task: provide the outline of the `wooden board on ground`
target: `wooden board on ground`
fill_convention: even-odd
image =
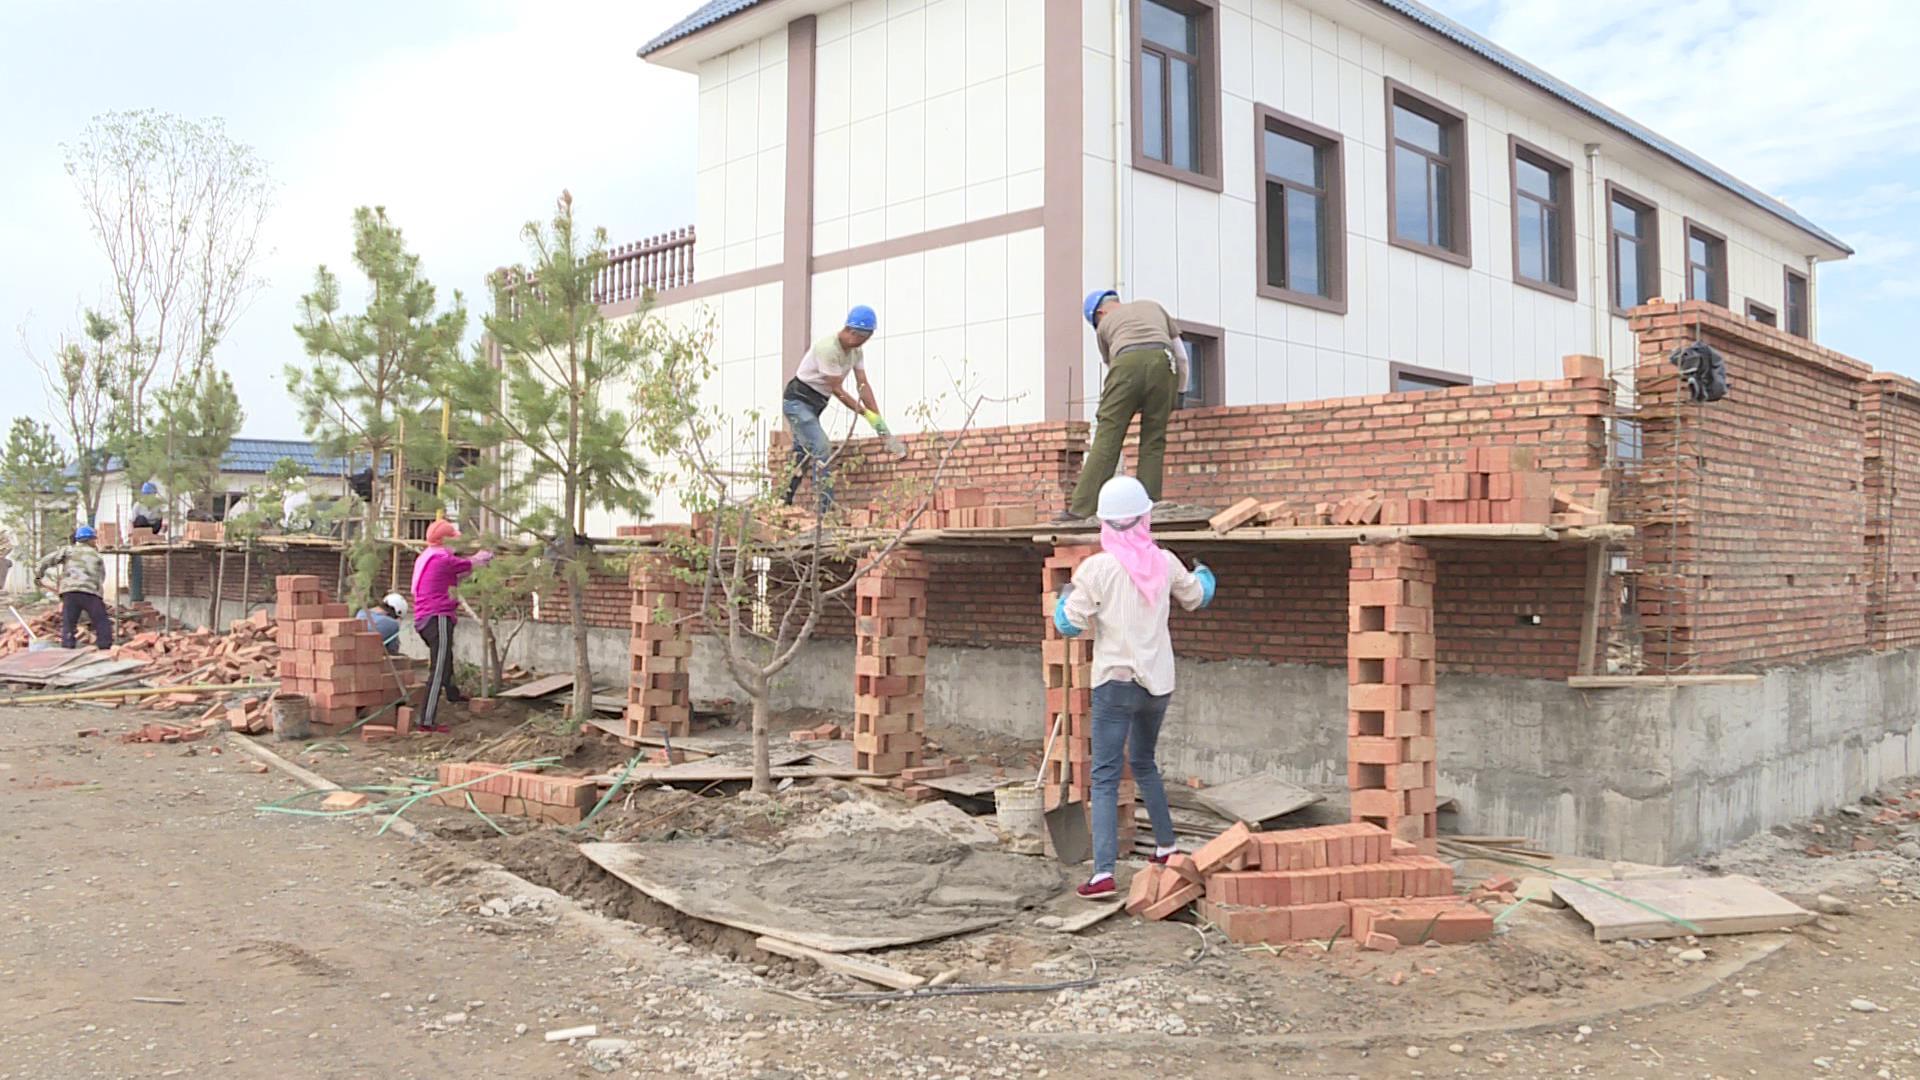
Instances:
[[[544,697],[571,687],[574,681],[573,675],[569,673],[561,673],[542,677],[516,687],[500,692],[496,697],[510,699],[528,699]]]
[[[63,669],[99,655],[97,650],[90,648],[67,649],[57,646],[23,651],[0,659],[0,681],[19,682],[43,686],[53,674]]]
[[[617,694],[603,694],[597,693],[591,698],[595,712],[615,716],[623,716],[628,705],[623,695]]]
[[[917,782],[939,792],[971,798],[991,800],[998,788],[1023,781],[1018,777],[1002,776],[984,772],[968,772],[950,776],[924,779]]]
[[[1003,924],[1008,916],[962,918],[930,912],[884,920],[847,918],[834,922],[790,904],[780,907],[754,902],[733,878],[753,872],[753,866],[739,863],[743,846],[714,841],[706,846],[654,844],[584,843],[578,848],[588,859],[647,896],[689,916],[802,945],[828,953],[864,952],[950,937]],[[856,927],[864,925],[878,931],[858,937],[828,927]],[[655,850],[672,867],[653,867],[645,854]],[[681,885],[668,875],[677,873]]]
[[[1282,779],[1276,771],[1269,770],[1255,775],[1237,779],[1224,784],[1198,789],[1193,792],[1195,801],[1230,822],[1243,821],[1254,824],[1274,819],[1324,800],[1322,796]]]
[[[1627,939],[1657,939],[1683,936],[1696,932],[1701,936],[1755,932],[1785,928],[1809,921],[1815,916],[1750,879],[1739,875],[1715,878],[1605,882],[1603,888],[1694,924],[1698,931],[1691,931],[1654,912],[1573,882],[1556,882],[1555,891],[1594,928],[1596,941],[1604,942]]]
[[[732,780],[751,780],[753,775],[751,752],[737,750],[712,757],[670,766],[643,766],[635,769],[628,778],[628,785],[637,787],[652,784],[698,784]],[[814,755],[807,747],[770,749],[769,762],[773,779],[847,778],[870,775],[867,771],[853,768],[851,764],[809,764]],[[618,770],[590,777],[601,786],[611,785],[619,774]]]
[[[821,951],[804,945],[765,935],[756,938],[755,945],[764,951],[793,959],[805,959],[813,962],[825,970],[896,990],[912,990],[925,985],[926,981],[923,977],[899,970],[870,959]]]
[[[1102,921],[1121,910],[1125,904],[1117,901],[1110,903],[1100,903],[1092,905],[1090,910],[1065,918],[1057,929],[1059,933],[1071,934],[1080,932]]]
[[[743,740],[696,735],[674,738],[671,743],[674,749],[709,757],[747,750],[750,745]],[[586,722],[630,746],[666,747],[667,740],[656,736],[631,737],[626,734],[625,720],[610,720],[594,717]]]
[[[148,666],[148,661],[107,659],[65,667],[42,680],[47,688],[82,688],[90,684],[142,669]]]

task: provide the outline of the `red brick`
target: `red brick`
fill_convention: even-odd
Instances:
[[[1227,830],[1209,841],[1192,855],[1193,863],[1203,876],[1219,868],[1229,859],[1241,852],[1253,842],[1253,835],[1245,822],[1237,822]]]

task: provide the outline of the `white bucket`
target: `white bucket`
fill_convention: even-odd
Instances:
[[[1009,849],[1017,853],[1038,855],[1043,853],[1044,841],[1044,810],[1041,790],[1036,785],[1022,783],[1002,787],[995,790],[996,821]]]

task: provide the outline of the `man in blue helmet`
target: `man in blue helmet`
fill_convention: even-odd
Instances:
[[[95,529],[83,524],[74,531],[72,543],[44,557],[36,566],[35,581],[43,580],[49,572],[57,568],[60,572],[56,588],[62,600],[61,645],[68,649],[76,648],[78,621],[83,614],[90,619],[98,650],[108,650],[113,646],[112,620],[103,598],[105,570],[103,558],[95,548]]]
[[[1096,416],[1095,436],[1071,500],[1070,509],[1059,520],[1088,518],[1095,513],[1100,487],[1114,475],[1128,427],[1136,414],[1140,417],[1138,458],[1134,474],[1154,500],[1160,499],[1168,421],[1180,388],[1185,382],[1187,357],[1174,322],[1162,306],[1146,299],[1123,303],[1112,289],[1099,289],[1086,296],[1082,314],[1095,330],[1099,350],[1107,369]]]
[[[165,523],[159,498],[159,489],[156,483],[149,481],[143,484],[140,490],[140,496],[135,502],[132,508],[132,527],[138,529],[151,529],[157,536],[165,533]]]
[[[892,433],[878,410],[874,393],[864,371],[863,347],[877,329],[877,316],[870,306],[858,305],[851,309],[841,330],[816,341],[802,357],[797,372],[784,389],[782,409],[793,437],[794,467],[784,501],[792,506],[804,472],[811,468],[816,498],[822,511],[832,504],[827,465],[832,448],[820,418],[834,398],[864,418],[882,438]],[[858,398],[848,392],[844,384],[847,374],[852,373],[858,386]]]

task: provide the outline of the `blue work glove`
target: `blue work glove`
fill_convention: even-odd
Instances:
[[[1083,632],[1069,620],[1066,611],[1066,603],[1074,588],[1070,581],[1060,591],[1053,612],[1053,619],[1056,630],[1064,636],[1070,638],[1078,636]]]
[[[1200,581],[1203,592],[1200,607],[1204,608],[1210,605],[1215,596],[1217,581],[1214,572],[1203,563],[1196,561],[1193,571],[1194,576]]]

